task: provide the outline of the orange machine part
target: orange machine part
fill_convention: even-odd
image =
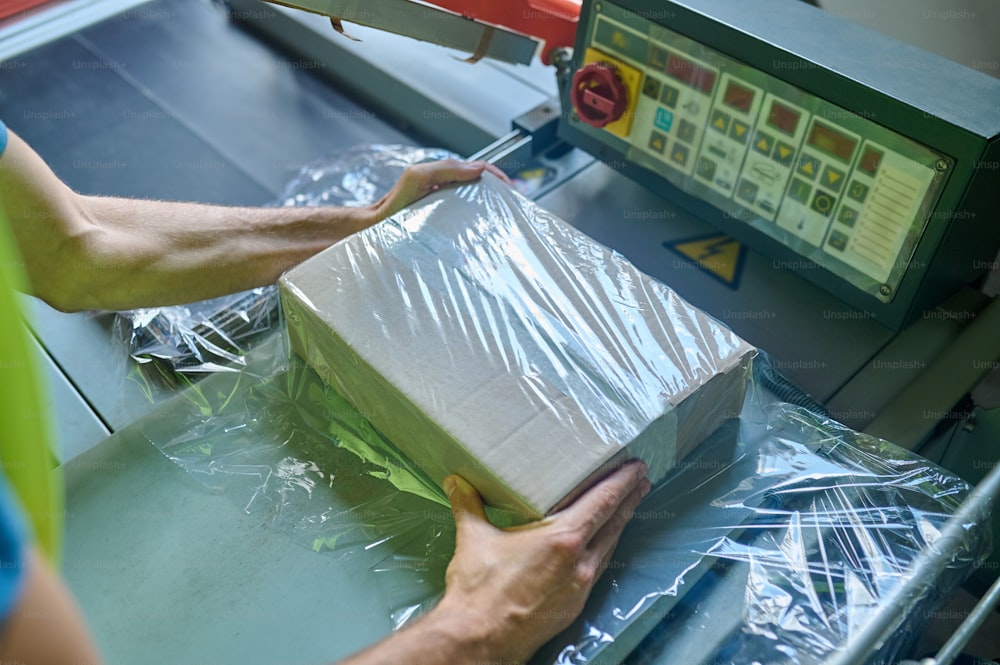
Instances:
[[[52,0],[5,0],[0,7],[0,20],[16,15],[30,8],[45,4]]]
[[[522,0],[499,2],[484,2],[480,0],[430,0],[430,3],[471,19],[506,28],[544,41],[541,57],[542,63],[551,64],[551,54],[554,49],[562,47],[571,47],[574,42],[581,6],[580,0]]]

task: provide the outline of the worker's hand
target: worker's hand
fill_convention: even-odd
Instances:
[[[426,195],[448,184],[472,181],[480,177],[485,169],[510,184],[508,177],[495,166],[482,161],[466,162],[453,159],[437,161],[418,164],[408,167],[392,189],[383,197],[373,205],[376,220],[380,221],[406,207]]]
[[[497,529],[487,520],[479,494],[462,478],[450,475],[444,484],[450,500],[457,528],[456,553],[446,572],[446,594],[436,610],[467,632],[475,635],[484,652],[477,654],[495,662],[522,662],[578,617],[595,582],[606,568],[621,533],[641,499],[650,491],[644,463],[632,462],[620,468],[554,516],[524,526],[506,530]]]

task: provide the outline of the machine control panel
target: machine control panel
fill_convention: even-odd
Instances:
[[[561,138],[596,155],[618,171],[774,260],[774,265],[796,273],[890,327],[899,328],[985,274],[1000,250],[1000,226],[993,223],[1000,173],[1000,116],[996,112],[1000,80],[882,35],[803,3],[773,0],[583,0],[571,69],[577,76],[560,78],[564,115],[558,129]]]
[[[950,158],[844,108],[835,105],[663,27],[624,13],[616,18],[613,6],[602,2],[605,11],[594,20],[585,66],[575,74],[573,102],[581,119],[626,141],[628,158],[659,173],[675,185],[721,208],[731,221],[751,225],[880,300],[891,300],[948,173]],[[614,108],[616,123],[595,124],[593,115],[603,119]],[[605,77],[589,91],[576,92],[598,75]],[[602,92],[613,88],[603,81],[613,75],[616,95]],[[615,72],[626,72],[631,84],[627,87]]]

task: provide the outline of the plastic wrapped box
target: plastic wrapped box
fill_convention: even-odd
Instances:
[[[438,484],[449,473],[459,473],[477,487],[488,503],[530,520],[552,512],[616,464],[637,456],[647,462],[654,483],[728,418],[740,413],[754,347],[629,263],[487,174],[479,183],[439,191],[388,220],[345,239],[285,274],[279,282],[293,349]]]

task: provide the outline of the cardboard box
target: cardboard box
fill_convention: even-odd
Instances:
[[[285,274],[279,282],[293,349],[436,482],[453,472],[466,477],[490,504],[533,519],[556,510],[614,465],[636,456],[649,463],[651,480],[657,481],[722,422],[740,412],[754,348],[611,251],[486,174],[480,183],[439,191],[384,222],[340,242]]]

